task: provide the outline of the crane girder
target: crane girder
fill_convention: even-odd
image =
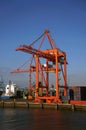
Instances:
[[[21,69],[17,69],[10,72],[12,73],[18,73],[27,72],[31,72],[29,73],[33,72],[36,72],[36,68],[32,69],[26,69],[28,70]],[[45,69],[47,68],[43,68],[42,72],[43,71],[48,72],[46,71],[51,72],[55,72],[56,70],[56,68],[48,68],[48,70]],[[39,73],[41,71],[39,68]],[[57,71],[61,71],[61,69],[60,69]]]
[[[16,73],[29,72],[34,72],[36,70],[25,70],[21,69],[17,69],[10,72],[12,73]]]
[[[53,54],[48,54],[45,52],[43,52],[39,50],[35,49],[30,46],[24,45],[22,45],[16,49],[16,51],[21,50],[19,51],[23,51],[30,54],[37,55],[40,57],[46,58],[47,59],[51,61],[55,61],[55,54],[51,55]]]
[[[20,51],[19,50],[30,54],[37,55],[40,57],[48,59],[50,61],[55,62],[55,54],[54,49],[50,50],[38,50],[34,48],[32,48],[31,46],[23,45],[19,46],[21,47],[16,48],[16,51]],[[65,56],[65,52],[58,52],[58,57],[59,61],[57,62],[63,63],[64,61],[65,60],[61,58]],[[58,50],[58,49],[55,48],[55,50],[59,51]]]

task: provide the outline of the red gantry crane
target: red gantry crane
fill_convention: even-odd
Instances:
[[[67,64],[66,57],[66,53],[57,48],[53,40],[52,41],[51,34],[50,36],[49,30],[45,30],[43,34],[34,41],[29,45],[20,45],[17,49],[16,47],[16,51],[21,51],[25,52],[29,54],[31,54],[35,61],[35,63],[34,67],[31,67],[31,63],[29,69],[25,71],[26,70],[20,70],[18,69],[14,71],[12,71],[12,73],[23,72],[31,72],[29,73],[35,72],[35,77],[36,81],[35,86],[37,91],[36,92],[35,101],[47,100],[45,101],[48,102],[60,102],[59,95],[59,72],[62,72],[62,76],[64,91],[64,96],[68,95],[67,94],[67,81],[66,64]],[[54,72],[55,74],[55,84],[56,94],[54,96],[50,96],[49,93],[49,72]],[[45,39],[46,38],[47,38],[50,44],[50,49],[44,49],[42,50],[41,48]],[[45,86],[46,90],[46,94],[45,96],[41,96],[40,97],[39,92],[40,87],[42,90]],[[38,49],[37,49],[33,47],[36,42],[38,41],[41,40],[40,44],[39,45]],[[45,60],[45,64],[44,66],[41,62],[41,60]],[[49,65],[49,63],[52,63],[52,66]],[[41,84],[39,84],[40,82],[40,77],[41,79]],[[43,85],[44,84],[46,85]]]

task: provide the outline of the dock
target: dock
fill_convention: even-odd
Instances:
[[[0,103],[0,108],[20,108],[35,109],[48,109],[59,110],[63,110],[78,111],[86,111],[86,105],[76,104],[77,105],[73,104],[65,103],[61,104],[57,103],[37,103],[39,102],[35,103],[37,102],[33,102],[26,100],[19,101],[21,100],[17,101],[19,100],[1,100]]]

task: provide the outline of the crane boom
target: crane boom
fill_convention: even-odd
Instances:
[[[57,50],[58,51],[58,55],[59,61],[60,63],[64,61],[65,60],[61,58],[64,57],[65,53],[66,52],[59,52],[57,48],[55,49],[52,50],[54,51],[50,50],[45,51],[47,50],[38,50],[34,48],[33,48],[30,46],[24,45],[20,45],[20,47],[16,48],[16,51],[22,51],[30,54],[37,55],[40,57],[48,59],[50,61],[55,62],[55,54],[54,50]]]
[[[29,72],[35,72],[37,70],[35,68],[31,69],[25,69],[27,70],[23,69],[18,69],[11,71],[12,74],[15,73]],[[43,71],[48,72],[46,71],[51,72],[55,72],[57,70],[53,67],[49,68],[48,69],[47,71],[45,67],[43,67]],[[60,69],[57,71],[62,71]],[[40,73],[40,70],[39,71]]]
[[[54,55],[50,54],[47,54],[47,53],[36,49],[31,47],[32,46],[22,45],[16,49],[16,51],[20,51],[18,50],[28,53],[35,55],[38,55],[40,57],[46,58],[51,61],[55,60],[55,55],[53,54]]]

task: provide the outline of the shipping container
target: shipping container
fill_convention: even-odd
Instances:
[[[72,87],[69,87],[68,90],[68,95],[70,100],[81,100],[85,101],[86,99],[86,87],[84,86],[76,86]]]
[[[86,100],[86,87],[81,87],[81,100]]]

